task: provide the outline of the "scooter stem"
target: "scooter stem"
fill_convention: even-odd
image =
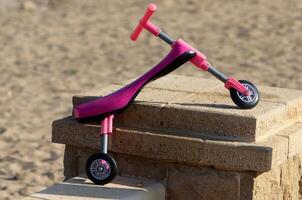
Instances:
[[[205,71],[209,71],[209,72],[220,80],[225,83],[225,87],[229,89],[233,88],[244,94],[248,95],[248,90],[240,83],[235,79],[231,77],[227,77],[216,69],[210,66],[210,65],[207,61],[206,56],[202,53],[184,41],[180,39],[176,40],[177,41],[174,40],[165,33],[161,31],[161,29],[148,20],[150,19],[150,18],[157,9],[157,7],[155,4],[151,3],[148,7],[143,16],[139,21],[139,22],[130,37],[132,41],[136,41],[141,32],[144,28],[149,31],[149,32],[155,36],[160,38],[167,43],[173,48],[174,43],[178,43],[189,51],[194,51],[196,54],[190,61],[192,64],[201,69]]]

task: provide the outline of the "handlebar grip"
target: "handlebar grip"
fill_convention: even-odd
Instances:
[[[157,10],[157,6],[155,4],[151,3],[150,5],[149,3],[147,10],[146,10],[144,15],[140,20],[130,37],[132,41],[135,41],[138,37],[144,27],[145,24],[147,23],[149,19],[156,10]]]
[[[139,23],[141,22],[139,22],[136,27],[132,34],[131,34],[130,38],[132,41],[136,41],[143,28],[143,26]]]

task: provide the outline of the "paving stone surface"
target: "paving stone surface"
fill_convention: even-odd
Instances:
[[[116,177],[116,179],[110,183],[104,186],[96,185],[86,178],[80,177],[76,177],[64,182],[62,182],[50,187],[24,199],[25,200],[35,200],[39,199],[48,200],[59,200],[57,199],[66,200],[93,200],[110,199],[133,200],[135,199],[140,200],[155,200],[153,199],[161,200],[165,200],[165,187],[161,183],[148,180],[144,179],[131,178],[121,177]]]

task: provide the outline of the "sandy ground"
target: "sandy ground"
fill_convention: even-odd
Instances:
[[[100,0],[44,0],[36,1],[0,0],[0,150],[0,199],[15,199],[36,191],[63,179],[62,174],[63,146],[50,143],[51,121],[67,115],[71,113],[71,96],[82,90],[87,90],[138,76],[160,60],[168,52],[169,47],[150,35],[144,32],[136,43],[129,41],[129,35],[149,1],[136,0],[114,1]],[[153,22],[159,25],[173,37],[181,37],[206,54],[212,64],[227,74],[238,78],[251,80],[257,84],[302,89],[302,0],[244,0],[214,0],[156,0],[160,8],[154,17]],[[204,77],[210,76],[188,64],[173,73]]]

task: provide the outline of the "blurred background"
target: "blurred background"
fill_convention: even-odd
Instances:
[[[39,190],[44,187],[62,180],[63,156],[64,149],[62,145],[50,143],[51,121],[71,114],[71,96],[83,90],[103,87],[109,84],[136,77],[155,65],[170,49],[167,45],[144,31],[136,43],[131,42],[129,37],[138,20],[142,15],[149,1],[142,0],[0,0],[0,195],[0,199],[15,199]],[[252,80],[255,84],[302,89],[302,0],[296,0],[243,0],[155,0],[159,8],[152,21],[174,38],[182,38],[204,53],[212,64],[223,72],[239,79]],[[173,73],[201,77],[211,76],[188,64]]]

